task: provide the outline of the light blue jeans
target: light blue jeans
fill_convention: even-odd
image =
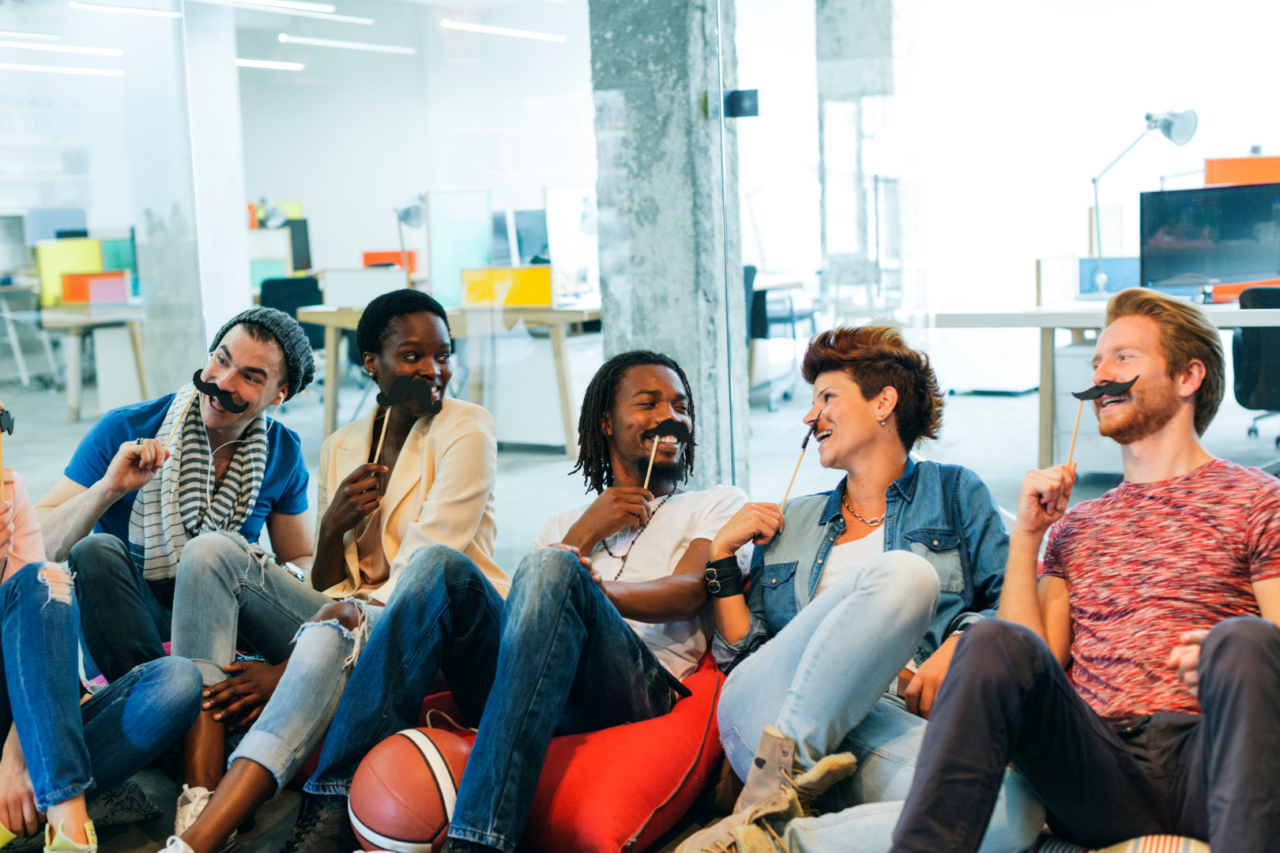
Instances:
[[[724,685],[718,710],[721,736],[728,759],[739,777],[745,780],[765,726],[770,724],[797,742],[796,759],[807,768],[829,753],[852,752],[859,760],[857,772],[826,795],[824,816],[790,820],[783,835],[792,853],[865,853],[889,851],[896,822],[909,788],[926,723],[908,712],[900,701],[884,692],[914,653],[933,616],[939,590],[938,575],[925,559],[907,551],[889,551],[866,562],[824,591],[762,647],[735,668]],[[983,853],[1013,853],[1032,846],[1044,822],[1044,810],[1011,770],[982,848]]]
[[[312,793],[346,794],[356,769],[368,750],[397,731],[416,725],[422,701],[439,671],[443,670],[468,724],[478,723],[493,681],[502,600],[469,557],[437,543],[416,550],[401,573],[385,607],[360,604],[364,615],[357,631],[350,631],[335,619],[307,622],[297,631],[295,648],[280,682],[262,714],[229,758],[229,764],[241,758],[251,759],[272,773],[281,787],[288,783],[324,739],[319,766],[306,788]],[[342,702],[349,681],[353,692]]]

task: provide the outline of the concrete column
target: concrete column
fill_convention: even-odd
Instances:
[[[736,136],[731,118],[725,121],[723,182],[721,122],[707,106],[719,101],[720,72],[717,41],[724,46],[724,88],[733,89],[736,75],[733,0],[719,0],[722,32],[717,32],[717,0],[589,0],[598,159],[599,244],[605,357],[641,347],[667,354],[679,362],[690,380],[696,408],[697,464],[692,488],[732,482],[747,487],[748,418],[747,399],[747,333],[740,245]]]
[[[195,214],[206,341],[210,339],[230,317],[252,306],[245,189],[245,178],[238,71],[234,63],[237,52],[234,8],[204,3],[185,3],[184,32],[195,187]]]

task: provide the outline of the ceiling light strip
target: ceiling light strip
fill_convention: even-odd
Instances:
[[[36,33],[0,31],[0,38],[20,38],[47,41],[55,41],[60,40],[60,36],[52,34]]]
[[[40,43],[10,41],[6,40],[0,40],[0,48],[9,48],[64,53],[93,55],[118,57],[123,55],[124,51],[119,49],[103,48],[81,47]]]
[[[0,63],[0,70],[21,71],[75,75],[107,77],[124,77],[124,71],[116,69],[107,69],[85,68],[53,66]]]
[[[244,9],[254,11],[292,16],[311,18],[335,22],[367,25],[371,25],[375,23],[374,19],[333,14],[290,8],[278,7],[248,0],[191,0],[191,2],[198,2]]]
[[[152,17],[158,17],[174,19],[178,19],[182,17],[180,12],[158,10],[133,7],[128,7],[78,2],[78,0],[70,0],[69,4],[71,8],[89,11],[118,13]]]
[[[283,43],[336,48],[374,52],[379,52],[409,55],[417,54],[417,48],[322,39],[288,35],[282,32],[278,37],[279,42]]]
[[[487,34],[553,42],[567,42],[566,36],[554,34],[460,22],[445,18],[440,23],[442,28]]]
[[[235,66],[242,67],[268,69],[290,71],[304,71],[305,65],[300,63],[236,58],[235,61]]]

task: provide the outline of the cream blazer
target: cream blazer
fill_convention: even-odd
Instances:
[[[399,574],[415,551],[430,543],[440,543],[468,555],[504,598],[511,582],[493,560],[496,527],[493,492],[496,473],[496,436],[493,418],[487,410],[471,403],[446,397],[441,412],[433,418],[421,418],[414,424],[396,461],[382,504],[382,543],[389,566],[389,580],[370,596],[385,603],[394,589]],[[352,471],[368,461],[374,440],[375,409],[368,416],[343,427],[327,438],[321,448],[318,482],[318,521],[327,513],[329,497]],[[358,553],[353,529],[343,536],[347,579],[325,591],[330,597],[345,598],[359,587]],[[320,526],[317,522],[317,549]]]

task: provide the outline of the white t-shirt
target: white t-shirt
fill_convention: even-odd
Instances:
[[[736,487],[721,485],[702,491],[677,493],[664,500],[660,497],[649,505],[651,510],[661,502],[646,528],[637,536],[637,529],[627,528],[596,546],[591,556],[592,567],[607,581],[644,582],[671,576],[691,542],[696,539],[711,540],[747,500],[746,494]],[[626,620],[667,671],[682,680],[693,672],[707,648],[713,624],[712,608],[708,605],[697,618],[687,621],[655,624]],[[536,550],[559,542],[591,504],[553,515],[533,542]],[[736,554],[744,572],[749,570],[752,548],[750,543]],[[616,556],[628,555],[624,569],[620,560],[608,554],[606,545]]]
[[[837,582],[867,560],[882,553],[884,549],[884,527],[880,526],[861,539],[837,545],[829,551],[826,563],[813,597],[815,599],[826,589]]]

